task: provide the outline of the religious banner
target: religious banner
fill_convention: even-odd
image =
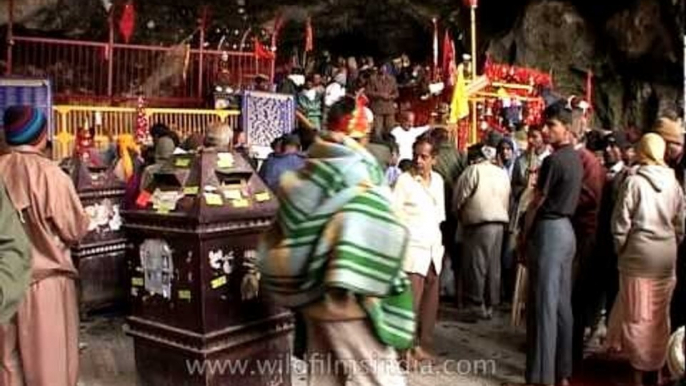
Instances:
[[[295,101],[292,95],[288,95],[254,91],[244,91],[242,101],[242,126],[246,135],[251,152],[261,158],[265,158],[271,150],[271,144],[273,140],[285,134],[289,134],[294,130],[295,114]]]

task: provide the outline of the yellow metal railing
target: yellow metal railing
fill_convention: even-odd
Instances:
[[[137,117],[137,109],[132,107],[112,107],[65,105],[58,105],[53,107],[54,128],[53,157],[57,159],[62,159],[70,156],[73,152],[76,138],[77,130],[85,126],[96,128],[94,141],[97,148],[104,149],[109,145],[110,137],[114,140],[121,134],[134,134]],[[238,127],[238,120],[241,112],[237,110],[174,109],[168,108],[145,108],[144,113],[150,126],[159,123],[163,123],[176,132],[182,139],[194,133],[203,133],[208,126],[218,122],[224,122],[235,128]]]

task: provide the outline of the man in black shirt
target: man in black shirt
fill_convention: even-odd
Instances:
[[[527,385],[569,385],[572,369],[572,343],[573,321],[571,303],[571,288],[572,264],[576,248],[576,241],[570,218],[575,213],[582,183],[583,169],[579,156],[571,144],[572,113],[562,101],[547,108],[544,114],[551,144],[556,151],[544,160],[537,182],[535,196],[526,214],[525,228],[519,243],[520,251],[526,247],[527,264],[530,279],[527,303],[527,356],[525,377]]]

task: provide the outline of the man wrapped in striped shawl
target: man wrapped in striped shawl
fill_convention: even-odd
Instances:
[[[404,349],[412,346],[415,323],[409,281],[402,269],[409,234],[391,209],[389,188],[384,185],[384,176],[375,159],[355,140],[341,133],[330,132],[322,134],[310,148],[305,167],[299,171],[283,175],[278,193],[281,205],[275,226],[264,238],[260,248],[260,265],[264,288],[282,305],[297,309],[303,314],[307,325],[307,355],[332,355],[334,360],[346,360],[344,376],[366,384],[404,385],[405,381],[398,371],[390,371],[388,366],[396,362],[395,349]],[[341,374],[311,374],[310,383],[318,385],[341,385]],[[385,361],[386,367],[375,366],[376,372],[355,371],[355,363],[368,360]]]

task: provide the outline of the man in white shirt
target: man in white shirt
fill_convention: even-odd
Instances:
[[[399,161],[406,159],[413,159],[413,146],[418,137],[419,137],[430,129],[430,126],[414,127],[415,118],[414,113],[408,111],[401,113],[400,126],[394,128],[391,133],[399,147]]]
[[[345,86],[347,81],[347,77],[345,72],[342,71],[337,73],[334,77],[334,81],[332,82],[326,87],[324,100],[326,109],[330,107],[346,95],[346,90]]]
[[[415,309],[418,321],[417,341],[414,348],[408,354],[408,359],[412,361],[432,360],[433,333],[439,304],[439,280],[444,253],[440,225],[445,219],[444,181],[438,173],[432,171],[437,151],[429,140],[421,139],[414,144],[414,164],[412,170],[399,176],[394,189],[394,205],[402,221],[409,228],[410,238],[407,254],[404,263],[404,269],[408,274],[412,283]]]
[[[492,318],[492,306],[498,305],[500,300],[501,258],[502,243],[505,227],[509,222],[510,182],[506,171],[489,160],[482,150],[483,145],[475,145],[470,152],[475,155],[475,162],[466,169],[458,179],[454,188],[453,205],[454,211],[458,216],[463,239],[463,258],[466,278],[465,285],[466,299],[471,307],[467,316],[472,322],[477,317]]]

